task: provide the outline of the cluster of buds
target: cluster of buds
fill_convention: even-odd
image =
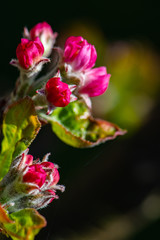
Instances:
[[[41,162],[39,159],[33,161],[33,156],[28,154],[28,148],[22,155],[18,157],[13,161],[7,174],[3,179],[0,184],[0,201],[3,207],[4,207],[10,212],[15,211],[29,207],[33,208],[38,209],[46,207],[49,203],[58,198],[56,194],[56,190],[64,191],[65,190],[64,186],[57,184],[60,178],[58,170],[58,166],[48,161],[49,154],[45,155]]]
[[[90,97],[95,97],[104,93],[108,87],[109,81],[111,75],[107,73],[107,70],[105,66],[94,68],[97,57],[97,53],[95,47],[80,36],[71,36],[66,41],[63,49],[54,46],[58,34],[52,30],[51,26],[45,21],[34,26],[30,31],[26,28],[24,28],[23,37],[17,47],[16,52],[17,59],[13,59],[10,63],[15,66],[20,70],[20,76],[17,81],[15,92],[14,90],[11,102],[28,95],[32,96],[35,105],[35,109],[40,110],[43,108],[47,108],[46,114],[50,114],[56,107],[66,107],[69,103],[78,99],[84,100],[87,106],[91,109],[91,104]],[[9,171],[0,183],[0,203],[10,212],[30,207],[37,209],[45,207],[54,199],[59,198],[56,194],[56,190],[64,191],[64,186],[58,184],[59,178],[58,166],[48,161],[49,154],[45,155],[42,161],[38,160],[33,160],[33,156],[28,154],[28,148],[23,154],[15,159],[12,163]],[[43,65],[48,62],[52,62],[49,72],[38,79],[38,74],[41,70]],[[55,61],[54,57],[50,61],[49,57],[54,49],[59,53],[59,59]],[[36,85],[37,81],[41,85]],[[33,92],[30,93],[30,88]]]
[[[90,97],[95,97],[100,95],[104,93],[108,87],[109,81],[111,75],[107,73],[106,67],[102,66],[103,67],[93,68],[97,59],[97,55],[95,47],[87,42],[86,40],[79,36],[75,37],[71,36],[65,41],[64,51],[62,50],[60,51],[61,55],[61,59],[58,67],[58,71],[57,75],[50,79],[45,86],[45,87],[37,91],[38,94],[45,95],[48,102],[48,109],[47,114],[50,114],[55,107],[63,107],[67,106],[71,102],[77,100],[78,98],[83,99],[88,107],[91,108],[91,104]]]
[[[67,39],[64,46],[64,49],[53,47],[55,43],[58,34],[52,30],[51,26],[45,21],[34,26],[30,31],[25,27],[22,39],[16,50],[17,59],[10,62],[19,68],[21,72],[25,74],[28,82],[41,70],[43,64],[50,61],[48,57],[53,49],[58,50],[59,56],[59,61],[55,61],[53,57],[52,64],[55,62],[54,67],[54,75],[50,78],[43,78],[46,80],[40,85],[44,88],[35,91],[38,95],[33,96],[36,98],[36,96],[41,95],[45,101],[45,105],[48,109],[47,114],[51,113],[55,107],[66,107],[69,103],[78,99],[83,99],[88,107],[91,108],[91,102],[90,98],[98,96],[104,93],[108,87],[109,81],[111,75],[107,73],[107,70],[105,66],[94,68],[97,57],[97,53],[95,47],[80,36],[72,36]],[[36,109],[40,109],[44,107],[39,105]]]
[[[43,64],[44,64],[50,61],[47,57],[49,56],[51,52],[57,36],[58,35],[57,33],[53,33],[51,26],[47,23],[45,22],[41,22],[43,23],[39,23],[33,27],[29,32],[27,28],[24,28],[24,38],[21,39],[21,43],[17,46],[16,53],[17,59],[13,59],[10,63],[14,66],[18,67],[19,68],[21,72],[26,74],[28,78],[31,77],[37,73],[41,71]]]

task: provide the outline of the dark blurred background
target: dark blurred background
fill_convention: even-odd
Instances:
[[[127,136],[119,137],[115,140],[90,149],[75,149],[61,142],[52,132],[50,126],[44,126],[30,148],[30,153],[37,157],[41,157],[48,152],[52,152],[51,159],[60,166],[61,183],[67,187],[65,193],[59,194],[60,199],[52,202],[49,206],[39,212],[46,217],[48,222],[47,227],[40,231],[36,238],[38,240],[115,240],[141,240],[160,239],[160,175],[159,138],[160,130],[159,126],[160,118],[160,38],[159,15],[160,9],[156,3],[136,0],[132,1],[75,1],[23,1],[19,2],[11,1],[2,2],[0,15],[1,29],[0,43],[1,49],[0,94],[1,96],[12,90],[19,72],[9,64],[9,60],[16,57],[15,51],[22,35],[24,25],[31,29],[38,22],[47,21],[59,35],[57,42],[62,46],[67,36],[74,35],[81,35],[91,43],[95,45],[98,53],[97,66],[106,65],[109,73],[112,75],[108,91],[103,96],[93,99],[93,112],[95,117],[99,117],[113,122],[128,130]]]

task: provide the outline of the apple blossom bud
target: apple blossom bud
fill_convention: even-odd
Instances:
[[[70,100],[71,92],[67,83],[62,82],[60,78],[58,77],[54,77],[50,79],[49,79],[45,87],[46,97],[49,103],[57,107],[63,107],[67,106],[70,102]]]
[[[48,107],[48,109],[46,113],[47,115],[51,114],[56,107],[66,107],[69,103],[77,100],[77,97],[71,93],[76,89],[77,86],[74,84],[68,84],[62,81],[61,74],[60,76],[60,71],[58,71],[55,76],[49,79],[43,88],[39,89],[36,91],[37,95],[36,95],[32,98],[37,109],[40,109]]]
[[[27,76],[27,78],[20,79],[22,80],[20,81],[27,79],[31,77],[41,71],[42,67],[45,63],[49,62],[51,61],[47,58],[45,58],[43,57],[44,49],[43,45],[38,37],[37,37],[33,40],[31,40],[24,38],[21,39],[21,42],[17,47],[16,51],[17,59],[12,59],[10,62],[10,64],[20,69],[20,70],[23,74]]]
[[[39,62],[44,52],[44,48],[43,45],[38,37],[33,40],[24,39],[24,38],[21,39],[21,43],[18,46],[16,50],[16,54],[20,65],[22,68],[27,69],[31,68],[38,62]]]
[[[47,175],[45,171],[40,164],[35,164],[28,166],[27,172],[23,176],[23,182],[28,183],[32,183],[38,185],[39,188],[41,188],[45,182]]]
[[[30,35],[30,39],[33,40],[37,37],[39,37],[39,38],[42,43],[44,47],[44,52],[43,56],[48,57],[50,54],[52,50],[54,44],[56,40],[58,33],[54,32],[53,31],[50,25],[46,22],[42,22],[37,24],[31,29],[29,33]]]
[[[64,48],[63,61],[68,64],[71,65],[73,71],[83,71],[89,69],[93,67],[97,58],[97,55],[95,47],[87,42],[87,41],[80,36],[74,37],[76,36],[71,36],[66,40]]]

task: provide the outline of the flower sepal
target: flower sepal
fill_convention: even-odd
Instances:
[[[34,64],[34,65],[27,69],[25,69],[22,67],[17,59],[12,59],[10,62],[11,65],[18,68],[22,74],[26,76],[27,78],[27,80],[32,77],[38,73],[42,70],[43,65],[50,62],[50,59],[49,58],[41,57],[41,59]]]

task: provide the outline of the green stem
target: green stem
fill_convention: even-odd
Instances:
[[[55,67],[49,72],[47,72],[49,73],[41,77],[34,82],[33,83],[31,87],[32,89],[30,92],[32,96],[33,92],[34,92],[38,89],[42,88],[45,82],[46,84],[47,80],[48,80],[55,75],[55,74],[57,70],[57,66]]]
[[[26,96],[29,91],[30,87],[32,84],[36,76],[31,77],[29,78],[22,72],[21,72],[19,77],[16,82],[15,88],[11,95],[11,103],[20,99]]]

